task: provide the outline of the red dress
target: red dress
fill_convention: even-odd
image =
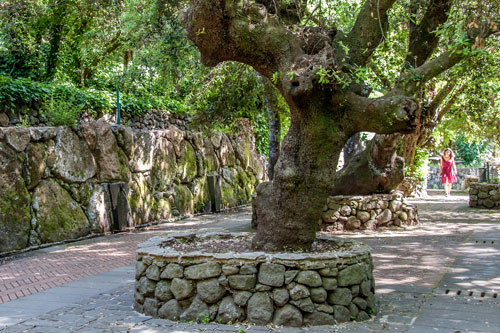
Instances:
[[[455,183],[457,180],[455,175],[453,171],[453,167],[454,159],[450,158],[447,162],[442,156],[441,160],[442,166],[442,171],[441,180],[442,184],[449,183]]]

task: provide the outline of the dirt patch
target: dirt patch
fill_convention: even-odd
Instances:
[[[259,250],[254,248],[252,244],[253,235],[248,237],[228,238],[224,237],[207,239],[194,237],[188,238],[177,238],[163,242],[160,246],[163,248],[169,248],[176,251],[185,253],[195,251],[201,251],[209,253],[225,253],[232,252],[237,253],[258,252]],[[355,243],[349,242],[342,240],[332,240],[318,239],[314,241],[310,250],[285,248],[274,251],[265,251],[271,253],[319,253],[343,251],[351,251]]]

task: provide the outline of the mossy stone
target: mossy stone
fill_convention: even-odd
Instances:
[[[177,174],[183,183],[188,183],[192,181],[196,177],[197,173],[197,165],[196,154],[191,144],[187,141],[183,140],[180,146],[180,157],[178,161],[177,168]]]
[[[26,181],[27,186],[30,190],[37,186],[43,176],[46,167],[45,162],[45,157],[47,148],[44,143],[33,143],[29,144],[26,150],[27,155],[27,159],[25,161],[25,166],[24,177]]]
[[[236,193],[234,188],[233,185],[229,184],[225,181],[222,181],[221,188],[221,201],[223,206],[227,208],[228,207],[234,207],[238,205],[238,201]]]
[[[43,180],[35,190],[33,196],[33,200],[36,204],[38,208],[36,215],[38,223],[40,227],[40,240],[44,243],[48,243],[77,238],[87,235],[90,231],[90,227],[85,214],[81,208],[72,198],[69,193],[54,180]]]
[[[30,205],[31,199],[23,178],[21,177],[22,171],[22,164],[17,158],[16,152],[11,148],[5,144],[0,142],[0,189],[0,228],[0,252],[4,252],[22,249],[28,245],[28,240],[30,229]]]
[[[153,194],[151,182],[151,178],[141,173],[136,173],[132,174],[132,180],[130,183],[130,188],[128,197],[129,205],[130,205],[132,218],[135,224],[141,224],[146,223],[152,220],[158,206],[158,204]]]
[[[181,215],[193,214],[194,210],[194,199],[193,195],[187,186],[183,185],[176,185],[175,188],[175,205]]]
[[[155,191],[162,192],[171,185],[176,172],[177,166],[175,151],[173,144],[165,138],[159,138],[153,159],[154,161],[152,168],[151,179],[152,177],[152,185]]]
[[[193,181],[192,186],[193,201],[194,205],[194,211],[198,212],[202,211],[207,203],[210,203],[210,198],[207,181],[205,177],[201,177],[203,178],[198,178]]]

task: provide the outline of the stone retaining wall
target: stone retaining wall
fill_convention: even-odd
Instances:
[[[418,211],[416,206],[410,205],[403,200],[403,195],[400,191],[395,191],[391,194],[382,194],[366,196],[335,196],[329,197],[323,212],[322,219],[321,229],[325,231],[337,231],[372,230],[382,227],[415,225],[419,223]]]
[[[137,129],[167,129],[171,124],[185,131],[190,120],[188,114],[174,114],[165,110],[150,110],[142,115],[130,115],[126,113],[122,113],[121,119],[121,123],[127,126]],[[39,113],[40,103],[36,103],[35,107],[29,107],[25,106],[21,107],[15,112],[8,110],[2,110],[0,105],[0,127],[16,126],[20,125],[27,126],[36,126],[40,127],[47,126],[48,123],[44,116]],[[89,116],[83,112],[80,118],[80,122],[92,122],[95,118]],[[109,121],[115,123],[116,121],[116,115],[107,113],[104,117]]]
[[[103,118],[97,121],[81,123],[77,129],[66,127],[0,127],[0,252],[7,252],[33,246],[83,237],[91,234],[108,232],[119,222],[122,226],[129,227],[191,214],[206,209],[209,198],[206,176],[216,174],[221,176],[222,207],[231,207],[249,202],[255,186],[265,177],[265,165],[255,152],[255,145],[249,131],[229,136],[219,132],[206,134],[180,129],[172,124],[162,130],[134,130],[130,127],[110,125]]]
[[[476,183],[471,183],[469,191],[469,206],[472,207],[484,208],[493,209],[500,209],[500,184]]]
[[[168,237],[155,237],[140,245],[137,251],[135,309],[148,315],[172,320],[232,323],[246,320],[257,325],[273,324],[286,326],[327,325],[354,320],[361,321],[369,319],[375,308],[373,267],[370,249],[366,246],[351,240],[330,239],[339,246],[346,246],[350,250],[319,253],[276,253],[270,254],[261,252],[239,253],[235,252],[211,253],[202,250],[188,253],[181,253],[169,247],[161,247],[165,242],[174,240],[185,243],[191,241],[194,235],[179,234]],[[208,234],[205,239],[225,236]],[[249,237],[231,234],[224,237]]]

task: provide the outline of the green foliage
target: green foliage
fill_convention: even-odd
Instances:
[[[482,155],[486,152],[487,145],[475,142],[468,142],[466,138],[460,134],[454,143],[455,151],[457,155],[457,159],[463,160],[465,166],[481,165],[482,161]]]
[[[269,140],[267,110],[264,101],[264,87],[258,74],[250,67],[241,63],[227,62],[216,67],[210,72],[204,83],[200,84],[198,90],[194,91],[190,99],[193,103],[194,122],[202,126],[211,126],[229,132],[234,132],[234,122],[236,118],[250,118],[255,132],[256,144],[258,153],[268,155]],[[283,110],[288,109],[281,96],[278,100],[279,108]],[[288,126],[287,117],[284,113],[281,117],[285,127],[282,133],[287,131]]]
[[[76,125],[81,112],[81,111],[76,105],[59,98],[51,98],[46,100],[44,105],[40,111],[42,117],[46,120],[49,125],[57,126],[61,125],[72,126]]]
[[[46,84],[32,81],[29,79],[13,79],[9,77],[0,76],[0,102],[6,110],[15,111],[17,107],[24,105],[32,106],[36,103],[44,105],[44,111],[54,110],[58,107],[65,105],[64,110],[73,110],[71,113],[76,113],[74,110],[78,109],[80,113],[86,111],[92,116],[105,110],[110,110],[112,105],[108,94],[104,92],[95,91],[88,89],[80,89],[69,86],[65,86],[53,84]]]
[[[114,113],[116,106],[116,96],[114,91],[101,91],[85,88],[78,88],[55,84],[48,84],[31,81],[30,79],[14,79],[0,75],[0,103],[6,111],[15,111],[19,107],[25,105],[35,108],[39,108],[49,125],[72,125],[76,123],[79,117],[83,113],[95,118],[105,113]],[[154,96],[139,96],[131,94],[120,94],[120,102],[122,113],[133,115],[139,115],[152,109],[168,110],[174,113],[186,113],[185,105],[178,101]]]
[[[415,177],[421,181],[419,182],[424,182],[428,178],[429,164],[429,154],[426,150],[422,149],[417,149],[415,156],[415,162],[414,164],[413,175],[411,166],[407,165],[405,167],[405,176],[410,176]]]

